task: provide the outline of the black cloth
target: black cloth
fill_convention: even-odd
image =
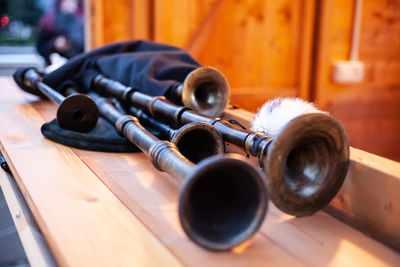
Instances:
[[[92,90],[91,85],[93,79],[99,72],[108,77],[119,81],[124,85],[133,87],[138,90],[152,96],[163,95],[172,100],[172,89],[176,87],[183,82],[187,75],[193,70],[201,66],[185,51],[179,48],[164,44],[141,40],[115,43],[91,51],[73,58],[64,65],[51,73],[43,76],[43,80],[45,83],[59,91],[68,83],[75,82],[78,86],[78,90],[85,93]]]
[[[61,67],[51,73],[43,75],[43,82],[61,93],[66,86],[72,86],[82,93],[86,93],[92,90],[91,85],[93,79],[99,72],[108,77],[119,81],[125,85],[130,86],[149,95],[164,95],[172,101],[172,89],[181,84],[191,71],[201,66],[185,51],[177,47],[146,41],[131,41],[111,44],[73,58]],[[126,138],[120,137],[113,126],[101,118],[98,124],[90,133],[80,133],[60,128],[55,120],[49,123],[44,124],[41,130],[44,136],[56,142],[70,146],[89,150],[121,152],[138,151],[136,147],[129,143]],[[25,86],[23,79],[26,69],[18,69],[14,74],[14,79],[21,88],[29,93],[44,97],[38,89]],[[144,125],[153,135],[163,138],[160,133],[148,126]]]
[[[81,133],[61,128],[55,119],[42,125],[41,130],[43,136],[55,142],[72,147],[88,150],[108,152],[140,152],[140,149],[131,143],[127,138],[119,136],[114,126],[104,119],[100,117],[95,128],[88,133]],[[168,138],[159,131],[149,125],[144,124],[143,126],[153,135],[161,139],[165,139]]]
[[[61,128],[55,119],[48,123],[43,124],[41,128],[42,134],[47,138],[58,143],[72,147],[95,151],[114,152],[136,152],[141,151],[124,137],[119,136],[115,128],[108,122],[102,118],[99,118],[98,122],[95,128],[88,133],[81,133]]]

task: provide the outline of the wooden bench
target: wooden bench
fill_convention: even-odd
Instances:
[[[344,266],[400,266],[400,255],[394,250],[364,234],[323,211],[309,217],[298,218],[282,213],[271,204],[266,219],[259,232],[248,242],[226,253],[216,253],[205,250],[192,243],[185,235],[179,224],[177,213],[177,198],[179,183],[172,177],[156,170],[142,153],[103,153],[74,149],[49,141],[41,135],[40,128],[43,123],[54,119],[56,107],[48,101],[40,100],[21,91],[10,78],[0,78],[1,89],[0,104],[0,149],[8,164],[22,194],[51,252],[46,256],[46,246],[41,246],[37,238],[21,238],[25,251],[37,251],[26,255],[33,266],[52,265],[51,256],[60,266],[138,266],[142,265],[167,266],[181,265],[198,266],[216,266],[220,265],[235,266],[324,266],[329,265]],[[349,174],[341,191],[326,211],[365,231],[378,229],[382,231],[376,237],[395,248],[399,243],[400,209],[399,193],[400,187],[400,164],[354,149],[351,152],[352,161]],[[13,217],[21,236],[25,236],[29,223],[24,224],[24,216],[17,212],[21,205],[11,204]],[[245,122],[252,115],[239,110],[229,110],[227,115]],[[1,184],[5,184],[11,176],[0,170]],[[4,194],[15,195],[15,188],[9,187]],[[33,257],[43,251],[44,257]]]

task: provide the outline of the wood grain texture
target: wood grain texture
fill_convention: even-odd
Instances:
[[[326,209],[326,211],[357,229],[383,242],[398,251],[400,251],[400,210],[400,195],[396,193],[400,191],[400,163],[395,162],[351,147],[350,152],[350,167],[344,183],[337,195],[331,202]],[[225,115],[228,118],[232,118],[238,121],[247,127],[250,127],[250,122],[253,120],[254,114],[244,110],[238,109],[229,109]]]
[[[400,164],[381,157],[370,154],[364,151],[352,148],[351,153],[352,162],[350,166],[348,175],[343,185],[342,189],[331,203],[327,211],[338,218],[354,226],[369,235],[384,242],[398,251],[400,251],[400,196],[398,192],[400,188]]]
[[[50,267],[57,266],[56,262],[50,251],[48,246],[35,221],[12,175],[4,171],[0,170],[0,187],[3,192],[15,226],[18,232],[18,235],[24,248],[25,253],[30,265],[34,267]]]
[[[316,1],[312,0],[291,1],[287,0],[248,0],[244,1],[226,0],[123,0],[117,1],[91,0],[91,27],[93,34],[94,48],[112,41],[124,39],[144,38],[179,46],[189,51],[200,63],[217,67],[226,75],[232,87],[231,103],[254,112],[270,98],[278,96],[297,96],[314,101],[321,109],[328,110],[340,120],[348,131],[352,146],[389,158],[400,161],[400,138],[398,134],[400,126],[400,62],[400,0],[386,1],[364,0],[362,15],[359,59],[365,63],[365,80],[358,84],[336,84],[332,82],[332,66],[338,60],[345,60],[349,58],[354,5],[355,1],[341,0]],[[354,113],[363,115],[354,118]]]
[[[254,111],[271,96],[286,95],[301,95],[308,98],[308,90],[311,55],[314,1],[214,1],[200,9],[196,3],[201,1],[159,1],[165,4],[155,4],[156,13],[155,40],[180,46],[186,49],[203,64],[217,67],[226,75],[232,88],[231,102]],[[241,88],[249,88],[244,96],[240,92]],[[276,87],[280,90],[270,90]]]
[[[309,98],[309,91],[313,38],[315,0],[290,1],[286,0],[248,0],[244,1],[222,0],[125,0],[116,1],[90,0],[90,21],[92,48],[123,39],[148,39],[173,45],[186,49],[200,63],[217,67],[227,76],[232,88],[232,102],[253,111],[272,96],[291,95]],[[249,88],[245,95],[240,93],[242,88]]]
[[[199,247],[187,238],[180,225],[177,212],[177,199],[179,191],[179,182],[167,174],[157,171],[151,164],[146,156],[141,153],[106,153],[86,151],[78,149],[73,149],[81,159],[121,201],[134,214],[145,224],[164,245],[186,265],[193,266],[218,266],[222,264],[230,266],[304,266],[303,262],[272,242],[269,238],[258,233],[247,243],[234,249],[232,253],[211,253]],[[33,102],[34,106],[47,121],[54,118],[54,106],[47,101]]]
[[[46,140],[40,133],[40,126],[44,122],[42,118],[27,100],[33,98],[24,98],[9,78],[0,78],[2,86],[2,96],[0,100],[0,121],[4,127],[0,128],[1,151],[6,159],[13,174],[58,263],[62,266],[88,266],[147,265],[179,266],[180,263],[153,235],[104,185],[98,178],[76,155],[70,148]]]
[[[141,154],[131,154],[101,153],[79,150],[75,150],[79,156],[102,180],[120,199],[123,203],[147,225],[152,232],[186,264],[202,266],[206,264],[211,266],[224,264],[236,266],[251,265],[271,266],[293,264],[293,258],[300,264],[308,266],[392,266],[400,263],[400,256],[386,247],[323,212],[319,212],[313,216],[304,218],[297,218],[283,213],[271,204],[265,223],[262,226],[259,234],[245,245],[237,248],[230,254],[211,254],[199,248],[190,242],[184,237],[177,220],[176,198],[179,188],[178,182],[168,175],[155,171],[147,159]],[[43,107],[50,103],[41,103],[42,107],[40,113],[48,120],[55,116]],[[250,113],[239,109],[237,113],[242,115]]]
[[[316,75],[312,78],[315,89],[315,101],[321,108],[329,111],[337,117],[348,131],[351,145],[369,152],[400,161],[400,137],[398,133],[400,128],[400,66],[399,62],[400,56],[400,1],[381,1],[367,0],[363,1],[359,54],[359,58],[365,65],[365,76],[363,82],[356,84],[334,84],[331,77],[333,64],[338,60],[345,60],[349,58],[350,45],[353,15],[354,1],[338,0],[321,1],[321,7],[319,11],[321,20],[318,35],[316,57]]]

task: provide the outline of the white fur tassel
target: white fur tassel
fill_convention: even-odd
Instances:
[[[253,120],[251,130],[262,133],[268,136],[275,137],[280,131],[289,121],[302,114],[307,113],[320,111],[313,104],[294,97],[282,98],[279,97],[269,101],[261,107],[255,116],[255,119]]]

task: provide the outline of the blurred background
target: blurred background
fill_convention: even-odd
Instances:
[[[353,146],[400,162],[400,0],[198,0],[92,0],[76,1],[76,7],[67,9],[69,18],[70,26],[58,31],[56,16],[43,22],[46,12],[54,11],[60,1],[10,0],[0,0],[1,29],[0,36],[1,54],[14,55],[8,63],[1,62],[2,66],[14,64],[23,51],[30,50],[22,57],[28,60],[28,54],[37,60],[37,64],[44,66],[49,63],[50,57],[40,51],[42,34],[52,28],[56,33],[51,37],[50,54],[56,52],[70,58],[83,49],[89,50],[111,42],[132,39],[146,39],[171,44],[188,50],[200,63],[217,67],[227,76],[232,88],[231,103],[254,112],[270,98],[278,96],[297,96],[316,103],[320,109],[327,110],[342,122]],[[69,32],[77,32],[81,28],[81,37],[71,37]],[[73,53],[66,53],[68,47],[73,47]],[[65,40],[55,41],[62,34]],[[34,64],[22,60],[19,64]],[[39,57],[38,51],[45,56]]]

